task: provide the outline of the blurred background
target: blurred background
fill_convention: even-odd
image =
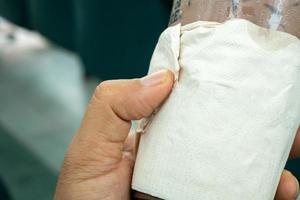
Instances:
[[[80,123],[86,105],[96,85],[103,80],[110,79],[139,77],[146,74],[151,56],[159,35],[167,26],[172,4],[171,0],[129,0],[125,1],[79,0],[0,0],[0,199],[29,200],[37,199],[42,200],[52,199],[59,171],[67,146]],[[289,163],[288,168],[299,176],[297,169],[299,161]]]
[[[167,0],[134,0],[121,1],[83,0],[0,0],[0,199],[8,199],[8,194],[12,200],[48,200],[52,199],[55,186],[66,148],[79,125],[86,105],[96,85],[103,80],[110,79],[139,77],[146,74],[151,56],[159,35],[167,26],[172,2]]]

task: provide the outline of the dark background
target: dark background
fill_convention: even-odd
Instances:
[[[125,78],[129,78],[141,76],[146,74],[153,49],[160,33],[167,26],[172,4],[170,0],[150,0],[137,0],[119,1],[113,0],[109,1],[95,0],[0,0],[0,14],[17,24],[28,28],[37,30],[58,44],[64,47],[78,52],[82,58],[86,68],[87,73],[100,77],[102,79]]]

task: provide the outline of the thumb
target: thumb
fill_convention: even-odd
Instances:
[[[128,135],[129,129],[130,131],[131,120],[137,120],[148,116],[163,102],[170,92],[172,88],[174,80],[172,72],[167,70],[163,70],[140,79],[105,81],[98,86],[92,99],[87,111],[82,125],[82,129],[86,129],[91,134],[99,135],[110,142],[124,142]]]
[[[173,73],[167,70],[162,70],[141,79],[105,81],[98,86],[93,96],[82,123],[81,127],[73,140],[66,157],[66,160],[74,165],[78,162],[78,166],[84,166],[85,162],[93,161],[97,161],[97,172],[102,166],[104,171],[108,170],[122,159],[122,151],[124,147],[124,143],[130,130],[131,120],[137,120],[149,116],[166,98],[170,92],[174,82]],[[90,162],[85,164],[90,165]]]

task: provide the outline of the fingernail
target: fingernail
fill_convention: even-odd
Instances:
[[[159,71],[142,78],[141,81],[142,85],[145,86],[149,87],[156,86],[164,82],[167,76],[167,70],[161,70]]]
[[[289,176],[293,179],[295,183],[293,184],[296,184],[296,189],[297,187],[296,192],[294,198],[294,199],[298,199],[297,198],[299,194],[299,183],[296,177],[289,171],[285,170],[287,172],[288,176]]]
[[[295,180],[297,185],[297,189],[296,200],[298,198],[299,194],[299,182],[296,177]]]

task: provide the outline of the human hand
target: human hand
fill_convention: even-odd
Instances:
[[[284,170],[281,176],[280,182],[279,185],[277,189],[275,200],[296,200],[299,192],[299,184],[297,180],[289,171],[285,170]],[[292,159],[300,157],[300,128],[299,128],[290,154],[290,158]]]
[[[132,155],[133,146],[132,141],[127,139],[131,124],[131,120],[141,119],[148,116],[163,102],[170,92],[173,86],[174,78],[170,71],[161,71],[149,77],[140,79],[108,81],[104,82],[98,86],[85,115],[81,127],[72,142],[66,155],[59,179],[55,196],[55,200],[110,199],[130,199],[130,187],[132,172],[134,164],[134,155]],[[276,195],[276,200],[289,200],[296,199],[299,188],[297,180],[290,172],[283,171]],[[300,157],[300,128],[298,133],[291,152],[291,158]]]
[[[167,70],[163,70],[141,79],[106,81],[100,84],[97,88],[93,96],[82,123],[81,127],[75,136],[67,152],[61,172],[56,191],[55,200],[85,200],[116,199],[121,200],[130,199],[130,188],[131,179],[134,163],[134,158],[132,154],[132,145],[130,141],[126,141],[131,125],[131,120],[137,120],[149,116],[166,98],[170,92],[173,86],[174,80],[173,74]]]

